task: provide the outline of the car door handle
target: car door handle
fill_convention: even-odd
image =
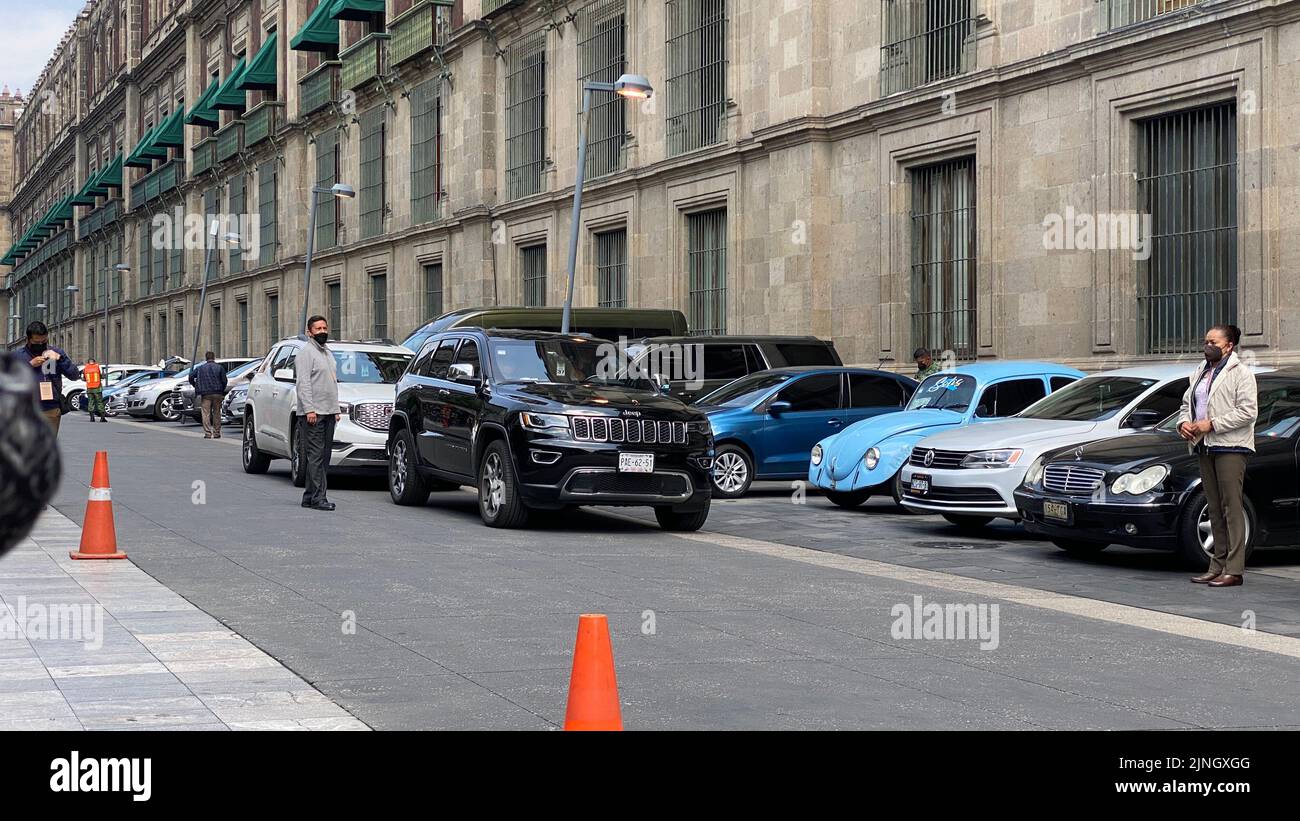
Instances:
[[[438,391],[438,395],[443,396],[450,396],[450,391],[444,388],[440,388]]]
[[[842,420],[833,418],[833,419],[828,420],[828,424],[832,426],[837,426],[843,424]]]

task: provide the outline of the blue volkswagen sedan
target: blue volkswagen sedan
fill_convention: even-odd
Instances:
[[[807,474],[808,449],[826,434],[879,415],[901,411],[915,392],[918,382],[898,374],[862,368],[805,366],[780,368],[760,372],[733,381],[694,402],[709,418],[715,439],[714,498],[736,498],[742,496],[755,480],[803,479]]]
[[[854,507],[876,494],[889,494],[897,503],[902,495],[897,476],[918,441],[930,435],[967,424],[1013,416],[1039,400],[1085,375],[1079,370],[1051,363],[1028,361],[1008,361],[965,365],[930,376],[915,390],[905,411],[853,424],[822,439],[812,448],[807,479],[837,506]]]

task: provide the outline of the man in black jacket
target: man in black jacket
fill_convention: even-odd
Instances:
[[[200,406],[200,414],[205,433],[203,438],[208,439],[221,438],[221,423],[220,404],[228,385],[225,369],[215,361],[215,352],[207,351],[205,357],[205,362],[192,370],[188,380],[195,388],[196,398]]]
[[[40,321],[34,321],[26,327],[26,345],[14,351],[13,358],[27,364],[35,380],[34,393],[42,413],[57,435],[62,411],[62,378],[78,381],[82,376],[63,350],[48,345],[48,327]]]

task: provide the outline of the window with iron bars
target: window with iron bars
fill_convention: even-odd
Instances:
[[[185,229],[184,220],[176,220],[173,228],[172,247],[170,253],[170,288],[178,289],[183,286],[184,276],[185,248]]]
[[[127,260],[123,259],[122,241],[122,235],[115,232],[111,237],[105,249],[106,255],[106,266],[112,268],[114,277],[113,296],[113,302],[119,304],[125,301],[125,283],[124,272],[115,267],[119,264],[125,264]]]
[[[159,350],[164,358],[166,356],[166,352],[170,342],[168,335],[168,316],[164,309],[157,314],[157,329]],[[152,357],[146,358],[146,363],[152,363]]]
[[[578,50],[580,62],[579,95],[584,82],[615,83],[626,70],[626,0],[595,0],[579,10],[577,23],[579,35]],[[586,176],[597,177],[621,170],[625,165],[623,147],[625,140],[625,99],[615,94],[594,94],[588,115]]]
[[[424,280],[424,316],[428,319],[436,318],[444,312],[444,292],[443,269],[442,262],[427,264],[423,266]]]
[[[241,219],[248,209],[248,188],[246,175],[242,171],[229,179],[229,213]],[[217,247],[225,248],[229,258],[228,270],[232,275],[240,273],[244,270],[244,264],[242,248],[237,246],[230,246],[222,240]]]
[[[339,169],[338,134],[337,129],[329,128],[315,136],[316,159],[316,187],[326,192],[338,182]],[[334,247],[338,242],[338,227],[340,220],[340,204],[338,198],[330,193],[316,195],[318,211],[315,242],[316,250]]]
[[[727,49],[728,17],[727,0],[668,0],[667,5],[667,149],[670,157],[722,142],[725,138],[725,120],[728,97],[726,85],[728,64]]]
[[[381,105],[361,116],[360,168],[361,188],[359,195],[360,225],[360,239],[366,239],[383,234],[386,205],[385,200],[385,157],[386,105]]]
[[[278,241],[277,218],[277,161],[273,159],[261,165],[258,171],[258,187],[259,251],[258,262],[259,266],[268,266],[276,262],[276,250]]]
[[[150,227],[150,222],[141,222],[138,233],[139,242],[138,285],[141,295],[151,295],[154,291],[154,284],[153,273],[151,269],[152,253],[152,239]]]
[[[84,289],[83,303],[87,311],[95,311],[99,307],[99,301],[102,291],[98,286],[98,275],[94,261],[93,247],[86,256],[84,275],[85,284]]]
[[[971,71],[974,64],[974,0],[882,0],[883,42],[881,50],[881,91],[884,96]]]
[[[976,303],[976,218],[974,157],[964,157],[911,170],[911,345],[937,352],[952,351],[959,360],[975,359]]]
[[[415,224],[432,222],[438,219],[442,190],[442,142],[441,119],[442,111],[441,78],[435,78],[416,86],[411,93],[411,177],[412,219]]]
[[[1139,213],[1151,215],[1150,257],[1138,265],[1138,342],[1142,354],[1173,354],[1200,351],[1204,330],[1216,324],[1237,321],[1237,135],[1235,103],[1229,102],[1153,118],[1141,124],[1138,158],[1137,195]]]
[[[1100,30],[1105,31],[1148,20],[1196,5],[1202,0],[1097,0],[1096,6]]]
[[[179,352],[184,349],[184,310],[179,310],[175,312],[175,317],[173,326],[175,333],[175,351]]]
[[[627,307],[627,231],[625,227],[595,234],[596,256],[596,267],[599,307]]]
[[[210,233],[211,223],[218,215],[218,191],[215,187],[203,192],[203,228],[205,259],[205,265],[207,248],[206,244],[215,241]],[[215,270],[211,273],[214,279],[220,277],[221,253],[215,253],[213,263]],[[220,243],[219,236],[216,241]]]
[[[546,156],[546,30],[523,37],[509,48],[508,64],[506,112],[507,126],[507,155],[506,178],[508,199],[514,199],[541,192]]]
[[[545,306],[547,295],[547,245],[541,244],[521,248],[520,252],[523,292],[523,303],[525,307]]]
[[[249,338],[248,304],[246,300],[239,300],[237,303],[237,315],[240,331],[240,347],[238,353],[239,356],[247,356],[250,349]]]
[[[268,338],[267,340],[268,346],[277,342],[280,338],[280,306],[278,293],[273,293],[266,296],[266,303]]]
[[[221,321],[222,317],[221,306],[219,304],[211,306],[210,342],[210,349],[220,358],[223,354],[222,349],[222,328]]]
[[[386,338],[388,333],[387,278],[386,274],[375,274],[371,276],[372,295],[372,326],[371,337],[377,339]]]
[[[728,264],[727,259],[727,212],[724,208],[687,215],[688,291],[688,319],[693,335],[713,335],[726,333]]]
[[[334,282],[326,285],[327,297],[327,317],[331,334],[338,338],[344,338],[342,329],[343,319],[342,296],[341,291],[342,287],[340,282]]]

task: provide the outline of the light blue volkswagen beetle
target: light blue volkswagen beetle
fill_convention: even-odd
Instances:
[[[817,443],[812,449],[808,476],[810,484],[822,490],[829,500],[842,507],[857,507],[873,495],[890,494],[897,503],[901,496],[898,480],[899,472],[919,440],[935,433],[971,423],[1013,416],[1052,392],[1084,376],[1083,371],[1051,363],[1031,361],[1007,361],[964,365],[932,375],[923,381],[904,410],[855,423]]]

